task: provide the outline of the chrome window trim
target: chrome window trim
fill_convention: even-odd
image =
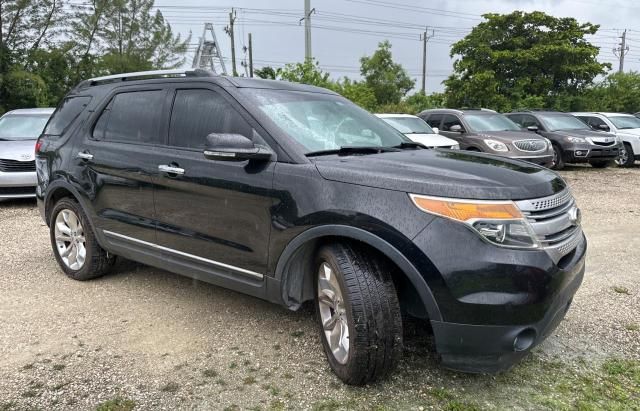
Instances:
[[[190,254],[153,243],[138,239],[114,232],[106,230],[102,230],[105,235],[122,239],[140,244],[163,251],[169,252],[183,257],[228,269],[240,273],[259,279],[263,279],[264,275],[262,274],[224,263]]]

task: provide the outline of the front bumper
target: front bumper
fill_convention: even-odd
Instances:
[[[22,172],[4,172],[0,171],[0,199],[25,198],[31,198],[35,197],[36,175],[36,171]]]
[[[609,146],[601,146],[588,144],[573,147],[564,150],[566,162],[573,163],[583,163],[600,160],[605,161],[615,160],[620,155],[621,145],[617,144]]]
[[[445,367],[466,372],[496,372],[508,369],[548,336],[562,320],[583,278],[587,243],[581,231],[572,250],[560,258],[545,250],[519,250],[502,248],[486,243],[475,233],[458,223],[438,218],[414,239],[413,243],[420,250],[409,253],[414,263],[424,268],[422,274],[432,291],[442,316],[441,320],[431,321],[437,350]]]
[[[511,158],[518,159],[530,162],[538,165],[547,166],[551,165],[553,161],[553,154],[544,154],[546,155],[529,156],[523,155],[525,156],[514,156],[509,158]]]

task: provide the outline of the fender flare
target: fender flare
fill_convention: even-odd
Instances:
[[[324,225],[311,228],[301,233],[288,243],[278,259],[275,271],[275,278],[281,285],[281,297],[285,307],[287,304],[286,284],[287,266],[298,250],[310,241],[323,237],[334,236],[349,238],[362,242],[378,250],[399,267],[416,290],[431,320],[442,321],[442,317],[433,293],[422,276],[413,264],[395,247],[383,239],[368,231],[355,227],[343,225]]]

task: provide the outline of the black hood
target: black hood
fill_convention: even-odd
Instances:
[[[406,150],[399,152],[389,152],[378,154],[341,156],[335,155],[314,158],[316,165],[321,175],[328,180],[425,195],[458,198],[494,200],[521,200],[549,196],[564,189],[567,185],[555,172],[523,161],[509,159],[488,154],[451,150]]]

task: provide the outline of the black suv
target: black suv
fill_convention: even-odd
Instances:
[[[618,157],[623,146],[613,134],[595,131],[583,121],[572,115],[567,113],[551,111],[525,111],[506,114],[506,116],[516,123],[547,138],[552,142],[554,150],[553,168],[558,170],[564,168],[565,163],[588,163],[597,168],[603,168],[608,166]]]
[[[563,318],[583,277],[587,243],[581,228],[579,211],[565,182],[555,172],[529,163],[485,154],[426,148],[413,142],[381,120],[329,90],[286,82],[218,76],[202,71],[163,71],[96,78],[81,83],[65,97],[37,143],[38,206],[49,228],[54,255],[63,271],[72,279],[87,280],[107,273],[117,255],[278,303],[293,310],[310,300],[315,305],[322,344],[332,369],[345,383],[362,384],[386,376],[398,361],[403,349],[403,316],[429,320],[444,366],[463,371],[492,372],[508,368],[549,334]]]

